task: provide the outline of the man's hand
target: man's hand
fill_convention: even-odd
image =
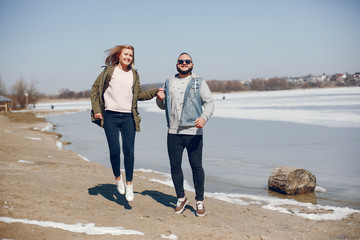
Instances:
[[[206,122],[203,118],[199,117],[201,118],[197,118],[195,121],[195,127],[199,128],[203,128],[205,125]]]

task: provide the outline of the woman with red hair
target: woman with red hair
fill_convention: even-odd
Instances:
[[[117,188],[120,194],[125,194],[126,200],[131,201],[134,199],[133,186],[134,152],[135,136],[136,131],[140,131],[140,118],[137,105],[137,100],[149,100],[157,95],[158,89],[154,89],[146,92],[141,91],[139,76],[137,72],[134,68],[134,48],[129,45],[119,45],[106,51],[108,54],[105,61],[105,68],[96,79],[91,89],[92,121],[104,128],[109,148],[111,164],[116,183]],[[120,143],[120,133],[122,140],[122,148],[124,156],[124,164],[126,180],[125,186],[121,176],[120,165],[120,154],[121,150]]]

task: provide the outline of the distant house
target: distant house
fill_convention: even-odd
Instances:
[[[314,76],[312,75],[310,76],[306,79],[310,82],[317,82],[324,81],[324,80],[326,76],[325,77],[321,76]]]
[[[290,82],[295,83],[299,85],[303,84],[305,81],[306,80],[302,77],[288,77],[287,80],[287,82]]]
[[[347,76],[346,74],[334,74],[333,76],[332,74],[330,81],[334,83],[344,83],[345,80]]]
[[[324,73],[323,74],[320,78],[321,78],[321,81],[327,81],[328,79],[327,75]]]
[[[11,110],[11,104],[12,100],[3,96],[0,95],[0,112],[3,111],[8,112],[6,111]]]
[[[354,79],[358,82],[360,82],[360,72],[356,72],[354,75]]]

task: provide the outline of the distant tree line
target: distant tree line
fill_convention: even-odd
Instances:
[[[72,91],[68,89],[61,89],[58,94],[54,96],[55,98],[60,99],[75,99],[86,98],[90,98],[91,92],[91,90],[88,90],[77,92]]]
[[[354,85],[345,83],[341,84],[340,83],[334,84],[324,81],[310,82],[300,83],[288,82],[287,77],[273,77],[275,78],[266,79],[256,78],[249,81],[245,82],[238,80],[205,80],[212,92],[220,92],[224,93],[227,92],[250,91],[265,91],[284,90],[302,88],[321,88],[335,86],[350,86]],[[158,88],[163,86],[162,82],[161,84],[152,84],[142,85],[142,89],[146,91],[154,88]]]
[[[316,81],[294,82],[288,81],[287,77],[278,77],[267,79],[256,78],[245,82],[238,80],[206,80],[209,87],[212,92],[219,92],[223,93],[227,92],[250,91],[263,91],[284,90],[302,88],[320,88],[338,86],[344,87],[351,86],[355,86],[359,84],[358,80],[356,80],[351,76],[339,82],[331,79],[328,81]],[[66,89],[61,89],[57,94],[51,95],[47,95],[39,92],[36,85],[37,85],[36,80],[28,83],[21,77],[16,81],[14,85],[10,87],[9,92],[6,87],[0,76],[0,95],[4,96],[13,100],[12,104],[13,108],[25,108],[27,104],[32,105],[36,104],[39,100],[46,98],[47,99],[71,99],[90,98],[91,90],[86,90],[77,92]],[[142,84],[142,90],[147,91],[151,89],[162,87],[164,83],[154,83],[152,84]],[[304,78],[311,78],[310,74]]]
[[[338,87],[344,87],[355,86],[359,84],[351,78],[346,79],[342,82],[326,81],[315,81],[295,82],[291,82],[285,77],[273,77],[275,78],[266,79],[256,78],[249,81],[243,82],[239,80],[208,80],[206,81],[209,87],[212,92],[223,92],[250,91],[263,91],[286,90],[292,89],[307,88],[315,88]]]
[[[286,78],[273,78],[266,80],[257,78],[247,82],[242,82],[238,80],[230,80],[224,81],[214,80],[210,80],[206,81],[209,87],[212,92],[224,92],[245,91],[261,91],[280,90],[284,90],[294,88],[296,87],[293,84],[289,83]]]
[[[249,91],[260,91],[279,90],[290,89],[295,87],[287,82],[286,78],[273,78],[268,80],[260,79],[254,79],[247,83],[243,83],[242,81],[236,80],[205,80],[212,92],[226,92]],[[146,85],[142,85],[142,89],[146,91],[154,88],[158,88],[163,86],[163,84],[148,84]]]

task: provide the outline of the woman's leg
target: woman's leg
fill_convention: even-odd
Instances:
[[[120,154],[121,148],[120,150],[119,133],[119,117],[118,113],[111,112],[107,111],[105,111],[104,116],[104,128],[108,144],[110,155],[110,159],[113,172],[115,178],[119,178],[121,176],[120,171]]]
[[[133,178],[134,162],[134,156],[135,134],[136,136],[135,126],[132,115],[131,113],[121,113],[122,117],[122,122],[120,130],[122,139],[122,144],[124,156],[124,163],[126,178],[126,182],[132,182]]]

